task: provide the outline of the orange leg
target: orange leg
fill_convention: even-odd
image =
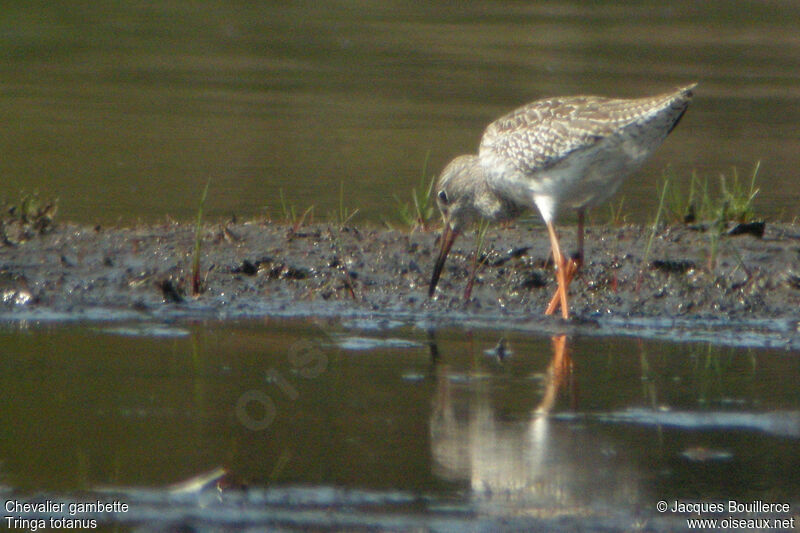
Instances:
[[[562,318],[568,319],[569,315],[566,290],[568,285],[567,276],[567,264],[561,252],[555,230],[551,221],[546,223],[551,242],[551,246],[556,270],[556,274],[558,285],[556,296],[558,296],[562,311]],[[551,305],[546,309],[545,314],[553,314],[556,307]]]
[[[565,288],[568,287],[578,270],[580,263],[574,259],[571,259],[565,262]],[[560,284],[547,306],[546,314],[553,314],[558,308],[561,303],[561,286]]]
[[[584,228],[585,209],[578,209],[578,219],[577,238],[578,252],[576,257],[568,260],[564,269],[564,275],[565,283],[563,289],[559,280],[559,286],[548,305],[546,314],[553,314],[561,303],[562,297],[562,292],[565,292],[578,270],[583,260]],[[553,240],[553,232],[551,235],[551,244]]]

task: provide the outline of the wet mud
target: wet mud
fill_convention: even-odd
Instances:
[[[426,326],[462,324],[466,327],[521,328],[547,333],[575,329],[603,334],[665,335],[671,338],[692,337],[744,345],[800,345],[800,226],[781,224],[731,225],[722,232],[701,226],[669,226],[655,232],[648,252],[652,229],[639,226],[587,227],[584,265],[569,289],[572,318],[568,321],[542,314],[556,287],[546,232],[541,227],[521,225],[493,228],[488,233],[469,301],[463,298],[476,248],[474,235],[466,234],[458,238],[446,264],[434,299],[426,297],[439,234],[317,224],[298,228],[265,222],[210,224],[202,229],[199,278],[201,293],[192,295],[192,254],[196,240],[193,225],[175,223],[127,228],[102,228],[60,223],[35,232],[4,228],[5,238],[0,247],[0,312],[5,320],[248,318],[275,316],[311,316],[410,321]],[[574,228],[560,227],[562,246],[569,251],[575,244]]]

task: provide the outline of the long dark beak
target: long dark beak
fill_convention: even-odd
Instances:
[[[441,241],[439,254],[435,263],[433,272],[429,288],[429,297],[433,297],[438,282],[445,262],[448,254],[458,234],[459,233],[452,229],[448,221],[445,222],[440,241]]]

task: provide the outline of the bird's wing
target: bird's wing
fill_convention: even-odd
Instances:
[[[552,167],[577,150],[587,149],[604,139],[639,121],[648,114],[655,112],[675,98],[674,94],[633,100],[613,99],[590,96],[555,98],[537,101],[526,105],[494,121],[486,128],[480,144],[479,154],[482,159],[502,160],[505,165],[513,167],[526,174],[537,172]]]

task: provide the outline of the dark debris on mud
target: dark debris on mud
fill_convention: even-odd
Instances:
[[[460,236],[451,253],[434,299],[427,299],[427,288],[437,248],[437,233],[406,233],[381,229],[311,225],[294,230],[286,225],[257,222],[206,226],[202,235],[201,265],[204,293],[191,297],[191,255],[194,244],[194,227],[185,223],[109,229],[60,224],[14,245],[0,245],[0,292],[4,317],[13,320],[21,311],[35,309],[65,313],[91,308],[163,313],[165,307],[187,314],[258,316],[304,308],[306,314],[332,315],[373,313],[410,315],[511,318],[559,321],[541,314],[556,287],[546,232],[541,227],[517,225],[489,230],[485,247],[487,251],[468,302],[462,298],[476,244],[473,235]],[[586,257],[581,272],[570,287],[571,310],[577,319],[645,317],[666,318],[703,316],[730,319],[800,319],[800,226],[769,224],[754,230],[720,233],[715,241],[706,230],[684,226],[666,227],[656,233],[647,264],[642,264],[651,229],[637,226],[587,228]],[[564,249],[574,247],[574,228],[560,228]]]

